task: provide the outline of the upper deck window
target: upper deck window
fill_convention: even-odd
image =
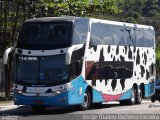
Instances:
[[[155,38],[154,37],[155,35],[154,30],[146,28],[139,28],[127,26],[117,25],[108,24],[100,23],[92,23],[91,28],[90,45],[111,45],[128,46],[145,47],[154,47]]]
[[[86,43],[87,39],[89,24],[89,20],[87,19],[78,19],[80,20],[76,20],[74,24],[73,37],[73,42],[72,43],[73,45],[78,44],[82,44]]]
[[[74,23],[70,22],[37,22],[35,23],[24,23],[21,30],[18,41],[17,46],[17,47],[27,49],[56,49],[60,48],[69,47],[71,44],[71,40],[72,24]]]

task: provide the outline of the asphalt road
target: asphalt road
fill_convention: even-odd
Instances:
[[[3,110],[5,111],[0,111],[0,120],[2,119],[3,120],[95,120],[99,119],[100,120],[119,119],[123,120],[134,119],[142,119],[159,120],[160,118],[160,103],[157,101],[154,103],[145,100],[139,105],[126,106],[122,106],[117,102],[104,103],[101,108],[93,108],[89,110],[85,111],[82,111],[77,108],[67,108],[63,109],[59,108],[55,109],[56,108],[50,108],[46,110],[42,113],[37,113],[33,112],[31,108],[28,106],[21,106],[13,109]]]

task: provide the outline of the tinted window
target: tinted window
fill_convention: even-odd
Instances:
[[[136,46],[143,47],[145,46],[144,36],[143,31],[143,29],[137,29],[136,32]]]
[[[111,25],[102,24],[102,36],[104,44],[109,45],[113,45],[114,43],[112,35]]]
[[[91,27],[91,31],[90,42],[91,45],[103,45],[104,43],[102,39],[102,28],[100,23],[93,23]]]
[[[106,62],[102,61],[104,62],[96,62],[91,64],[91,62],[87,65],[86,66],[86,79],[89,80],[107,79],[122,79],[131,78],[133,74],[133,62],[114,62],[104,61]]]
[[[130,32],[131,37],[131,41],[134,46],[136,45],[136,29],[134,28],[132,28]]]
[[[149,29],[145,29],[139,28],[137,29],[134,27],[123,26],[115,25],[100,23],[93,23],[91,29],[90,44],[93,45],[116,45],[129,46],[146,47],[153,47],[154,45],[154,37],[155,35],[153,30]]]
[[[85,43],[87,39],[88,30],[89,26],[88,28],[89,22],[88,20],[81,19],[83,20],[79,20],[75,21],[74,26],[73,36],[73,40],[72,44],[81,44]]]
[[[69,47],[71,44],[71,36],[72,26],[72,22],[56,22],[52,23],[48,22],[42,22],[40,23],[24,23],[21,30],[18,41],[17,46],[21,48],[36,49],[49,49],[58,48]]]
[[[136,40],[135,42],[136,38],[136,34],[134,28],[129,27],[125,27],[124,31],[125,33],[125,45],[129,46],[130,44],[131,46],[135,45]]]
[[[15,70],[16,74],[15,73],[16,77],[16,81],[21,82],[31,83],[35,83],[36,81],[36,79],[37,81],[39,77],[38,68],[38,61],[37,57],[23,57],[17,56],[16,60],[15,64],[16,62],[16,72]]]
[[[91,36],[90,38],[91,42],[90,40],[91,45],[125,45],[124,32],[122,28],[122,27],[114,25],[109,25],[101,23],[93,23],[91,29]]]
[[[66,64],[65,66],[65,55],[59,55],[55,56],[39,57],[30,56],[32,57],[24,56],[17,56],[16,59],[16,80],[17,82],[30,83],[53,83],[57,82],[64,81],[68,80],[68,68]]]
[[[145,46],[148,47],[153,47],[154,45],[154,34],[153,30],[149,29],[145,29],[144,32]]]
[[[113,36],[114,45],[125,45],[125,41],[124,36],[125,38],[124,33],[124,31],[122,26],[112,25],[111,24],[112,30],[112,38]]]

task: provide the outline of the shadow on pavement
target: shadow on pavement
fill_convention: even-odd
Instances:
[[[70,112],[70,114],[75,112],[82,111],[82,110],[77,107],[67,108],[55,108],[57,109],[53,108],[49,108],[42,112],[38,113],[33,111],[31,107],[27,106],[21,106],[15,109],[8,110],[2,111],[0,111],[0,116],[12,115],[17,116],[21,116],[25,117],[30,116],[35,116],[39,115],[37,116],[44,115],[56,115],[65,114],[69,114]],[[122,105],[119,104],[104,104],[100,106],[95,106],[88,110],[94,110],[107,108],[118,107]]]

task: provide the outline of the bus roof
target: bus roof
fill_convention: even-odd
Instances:
[[[73,17],[68,16],[64,17],[47,17],[35,18],[29,19],[24,22],[46,22],[59,21],[74,21],[78,19],[83,19],[79,17]],[[84,18],[87,19],[89,18]]]
[[[151,26],[145,25],[136,24],[123,22],[114,21],[108,20],[103,20],[101,19],[89,18],[93,21],[97,21],[97,22],[109,24],[114,25],[124,26],[129,27],[142,28],[150,29],[154,30],[155,29]]]
[[[130,23],[120,22],[116,21],[106,20],[91,18],[79,17],[69,16],[66,16],[62,17],[47,17],[35,18],[26,20],[25,22],[45,22],[60,21],[74,21],[80,19],[85,19],[98,22],[103,23],[115,25],[124,26],[130,27],[141,28],[151,29],[154,30],[154,28],[152,26],[144,25]]]

